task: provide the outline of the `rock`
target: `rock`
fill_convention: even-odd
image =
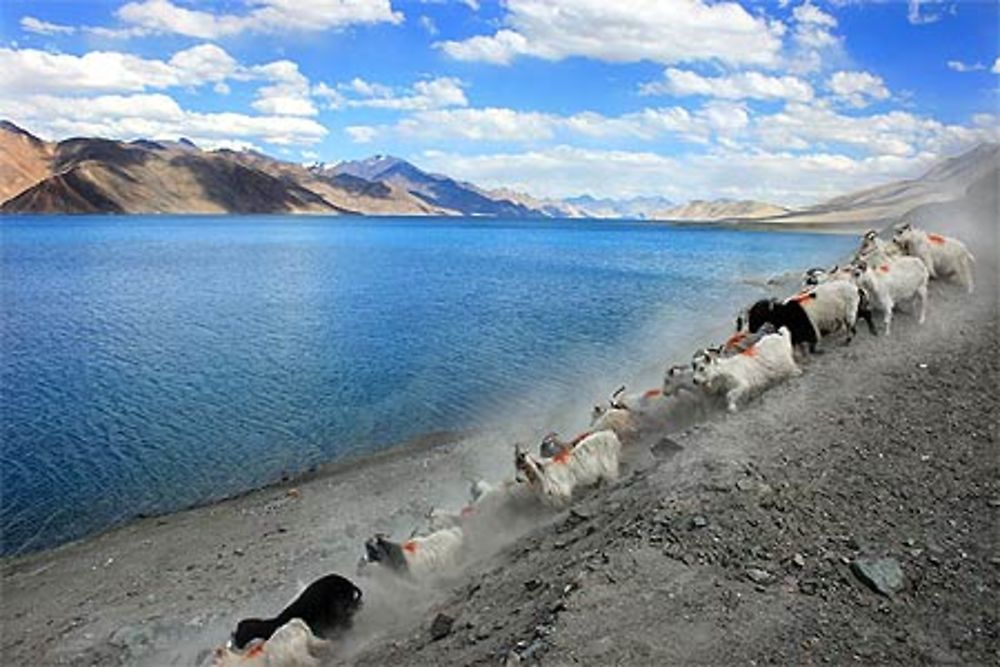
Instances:
[[[801,569],[805,566],[805,559],[803,555],[799,553],[797,553],[792,556],[791,562],[794,566]]]
[[[746,572],[747,578],[758,584],[765,584],[772,581],[772,575],[765,570],[757,568],[749,568]]]
[[[524,582],[524,586],[527,591],[533,591],[539,588],[543,583],[538,579],[533,578],[528,580]]]
[[[444,613],[439,613],[435,618],[430,627],[431,640],[436,641],[442,639],[450,634],[454,623],[454,618]]]
[[[286,495],[291,498],[299,498],[301,494],[300,490],[297,488],[292,488],[288,490]]]
[[[802,580],[798,582],[798,588],[801,593],[805,595],[812,595],[816,594],[818,586],[816,580]]]
[[[698,529],[703,528],[708,526],[708,520],[704,516],[698,515],[692,518],[690,523],[691,529]]]
[[[859,579],[875,592],[890,597],[904,587],[905,581],[904,575],[899,562],[892,558],[857,558],[851,564],[851,570]]]

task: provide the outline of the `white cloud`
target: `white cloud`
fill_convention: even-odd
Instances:
[[[319,112],[311,100],[309,80],[299,71],[297,64],[287,59],[249,68],[248,74],[268,80],[271,84],[260,88],[254,101],[251,105],[254,109],[266,114],[289,116],[314,116]]]
[[[749,134],[756,145],[768,149],[803,150],[831,150],[845,147],[873,156],[909,157],[923,153],[948,154],[978,141],[996,141],[997,132],[994,128],[948,125],[935,120],[900,111],[869,115],[851,116],[845,115],[819,104],[790,103],[780,112],[755,119]]]
[[[435,36],[440,33],[436,24],[432,18],[422,14],[418,20],[419,25],[431,36]]]
[[[788,99],[802,101],[807,101],[813,98],[813,89],[806,81],[794,76],[771,76],[755,72],[744,72],[720,77],[704,77],[693,71],[669,68],[664,71],[664,80],[643,84],[640,89],[641,94],[649,95],[658,94],[667,94],[680,96],[699,95],[728,99]]]
[[[907,16],[909,23],[916,25],[935,23],[943,17],[944,8],[936,12],[931,12],[921,9],[930,5],[939,5],[943,3],[943,0],[908,0],[908,5]],[[955,13],[955,8],[953,5],[949,11]]]
[[[140,138],[166,139],[191,138],[201,144],[207,141],[234,141],[245,142],[252,139],[278,145],[311,145],[320,141],[327,133],[327,129],[312,119],[290,116],[266,115],[254,116],[238,113],[203,113],[185,110],[170,95],[158,94],[102,95],[87,97],[70,97],[47,95],[29,95],[16,98],[0,97],[0,115],[45,137],[61,139],[70,136],[96,136],[128,140]],[[53,109],[72,109],[72,113],[54,114]]]
[[[363,144],[370,143],[378,136],[378,132],[375,128],[368,126],[347,126],[345,131],[354,143]]]
[[[539,142],[553,139],[561,135],[602,139],[634,139],[646,141],[669,136],[696,143],[706,143],[712,136],[727,137],[740,133],[749,123],[749,114],[742,104],[718,100],[709,102],[693,113],[682,107],[648,108],[614,117],[610,117],[591,111],[583,111],[568,116],[498,107],[441,109],[415,112],[392,125],[367,126],[359,133],[349,133],[357,142],[367,143],[378,137],[425,142],[457,140],[475,142]]]
[[[859,108],[865,107],[873,101],[881,101],[889,98],[890,94],[881,78],[868,72],[860,71],[838,71],[833,74],[829,81],[829,88],[835,96],[846,101],[853,106]]]
[[[429,110],[468,105],[461,80],[451,77],[438,77],[415,82],[411,88],[398,90],[386,85],[355,78],[349,82],[339,84],[334,88],[321,84],[322,88],[317,87],[313,92],[330,100],[330,107],[377,108],[406,111]]]
[[[994,62],[992,68],[991,67],[991,72],[995,74],[1000,74],[1000,57],[998,57]]]
[[[290,31],[321,31],[344,27],[354,24],[370,24],[382,22],[401,23],[404,16],[399,12],[393,11],[389,0],[254,0],[250,3],[254,8],[247,14],[219,14],[182,7],[168,0],[139,0],[125,4],[115,13],[122,22],[153,32],[174,33],[198,38],[215,39],[235,35],[243,32],[278,33]]]
[[[29,16],[24,16],[20,21],[21,28],[25,31],[45,35],[72,34],[76,32],[76,28],[72,26],[61,25],[48,22]]]
[[[796,74],[808,74],[839,65],[847,61],[842,38],[834,34],[833,30],[839,26],[836,18],[807,1],[793,9],[793,28],[791,33],[790,54],[785,65],[790,72]]]
[[[437,44],[451,57],[460,60],[507,64],[520,55],[552,60],[581,56],[613,62],[632,62],[644,60],[665,63],[717,60],[732,64],[772,65],[777,62],[784,25],[751,15],[735,2],[706,3],[702,0],[608,2],[601,0],[508,0],[504,27],[492,35],[482,35],[459,41],[447,41]]]
[[[947,67],[953,71],[965,73],[966,72],[979,71],[987,69],[985,65],[980,62],[972,63],[967,63],[956,60],[949,60],[947,63]]]
[[[807,1],[793,9],[793,16],[798,23],[830,27],[837,27],[837,21],[833,16],[823,11],[807,0]]]
[[[5,74],[0,80],[0,92],[11,95],[15,94],[57,92],[78,93],[103,92],[133,92],[176,86],[193,86],[220,81],[233,73],[237,64],[224,50],[214,45],[204,44],[176,53],[169,62],[144,59],[127,53],[100,51],[89,52],[81,56],[54,53],[33,49],[13,49],[0,47],[0,68]]]

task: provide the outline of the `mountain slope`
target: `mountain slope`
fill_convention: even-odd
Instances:
[[[53,153],[53,145],[45,142],[7,121],[0,121],[0,203],[44,179],[48,176]]]
[[[902,217],[910,210],[923,205],[953,200],[964,196],[969,187],[1000,166],[1000,144],[983,143],[959,156],[942,160],[918,178],[898,181],[836,197],[818,205],[786,215],[769,218],[766,222],[789,224],[866,225],[870,227],[877,227]]]
[[[467,183],[463,183],[442,175],[430,174],[402,159],[379,155],[362,161],[347,161],[319,171],[326,176],[348,175],[382,182],[408,192],[434,207],[472,216],[525,217],[545,217],[543,212],[506,199],[492,197],[485,191]]]
[[[0,210],[6,213],[28,212],[109,213],[343,213],[348,211],[325,200],[319,195],[293,182],[284,181],[230,159],[226,155],[169,147],[153,142],[126,143],[100,139],[69,139],[56,145],[53,152],[50,175],[5,202]]]
[[[661,220],[675,220],[708,221],[731,219],[751,220],[776,216],[788,213],[788,209],[768,203],[749,200],[736,201],[730,200],[717,200],[713,201],[693,200],[685,204],[653,212],[651,217]]]

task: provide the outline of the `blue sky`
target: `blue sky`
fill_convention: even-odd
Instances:
[[[397,154],[421,166],[491,187],[508,186],[539,196],[606,196],[663,195],[675,200],[732,196],[798,205],[889,179],[916,175],[936,159],[997,137],[1000,60],[998,2],[984,1],[789,0],[785,1],[633,0],[228,0],[214,3],[183,0],[3,0],[0,17],[0,115],[50,140],[89,134],[125,139],[189,137],[204,147],[252,148],[293,161],[335,161],[381,153]]]

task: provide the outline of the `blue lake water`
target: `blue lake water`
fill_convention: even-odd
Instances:
[[[498,404],[512,396],[565,393],[599,377],[631,377],[662,359],[697,326],[730,321],[735,308],[761,293],[743,280],[823,263],[843,255],[855,242],[847,237],[675,227],[648,223],[271,217],[47,217],[0,218],[0,362],[2,553],[42,548],[86,535],[135,516],[173,510],[251,489],[320,463],[382,447],[431,431],[474,428],[495,419]]]

